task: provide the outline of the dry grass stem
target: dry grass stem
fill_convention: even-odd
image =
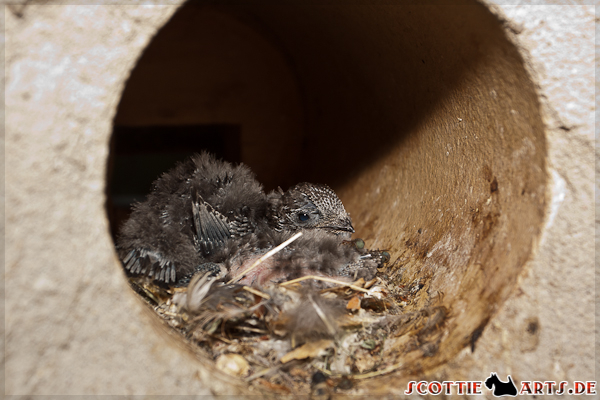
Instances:
[[[311,279],[337,284],[343,286],[349,287],[354,290],[359,291],[366,293],[369,293],[369,291],[365,289],[359,287],[347,282],[337,280],[330,278],[320,276],[312,275],[305,276],[295,279],[279,284],[281,286],[285,286],[302,281],[306,280]]]
[[[308,296],[308,298],[316,312],[327,328],[327,329],[332,336],[335,336],[336,333],[336,329],[328,319],[325,314],[322,310],[317,304],[312,297],[313,296]]]
[[[302,236],[302,232],[299,232],[293,236],[289,239],[279,245],[261,257],[251,266],[230,280],[227,284],[235,283],[241,279],[249,272],[255,268],[261,263],[275,254],[280,251],[301,236]]]
[[[267,300],[269,300],[272,298],[269,295],[251,287],[247,286],[243,286],[243,289],[251,293],[263,298]]]

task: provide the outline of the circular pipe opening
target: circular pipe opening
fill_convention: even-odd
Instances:
[[[116,115],[113,142],[109,214],[114,231],[126,215],[130,199],[142,200],[150,186],[136,187],[129,182],[155,179],[156,171],[141,177],[158,159],[168,164],[204,147],[231,161],[240,161],[250,166],[267,190],[303,181],[327,183],[335,189],[352,217],[357,233],[372,248],[387,249],[393,257],[387,272],[394,284],[419,291],[416,302],[407,306],[406,312],[418,312],[434,305],[444,309],[444,321],[425,345],[417,339],[411,351],[389,351],[394,363],[406,362],[407,368],[356,383],[359,388],[374,393],[402,387],[402,381],[446,363],[467,346],[474,346],[485,325],[510,294],[540,232],[545,208],[546,146],[535,89],[515,48],[506,38],[498,20],[483,6],[473,1],[460,5],[337,6],[267,5],[259,3],[240,6],[184,5],[154,38],[139,61],[126,86]],[[386,344],[390,349],[404,344],[391,338]],[[143,170],[135,176],[133,166]]]

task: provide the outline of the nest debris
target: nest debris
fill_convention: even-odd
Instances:
[[[253,388],[283,394],[337,392],[356,395],[355,382],[401,370],[408,370],[415,360],[435,354],[444,334],[444,324],[448,317],[448,310],[443,306],[436,306],[435,298],[430,298],[427,292],[427,283],[420,279],[413,282],[402,282],[396,263],[388,267],[389,255],[383,259],[375,279],[366,281],[362,278],[350,283],[330,277],[310,275],[267,287],[252,287],[228,281],[211,278],[209,273],[195,275],[186,288],[170,288],[129,280],[132,286],[163,321],[178,332],[190,344],[213,359],[217,369],[244,380]]]

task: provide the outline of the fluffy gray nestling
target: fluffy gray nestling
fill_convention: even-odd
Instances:
[[[212,240],[217,246],[221,242],[213,240],[214,231],[226,240],[253,232],[261,224],[266,225],[267,199],[262,187],[248,167],[242,164],[237,166],[217,159],[208,153],[203,152],[176,166],[154,182],[152,191],[144,202],[135,204],[131,215],[121,228],[117,240],[117,249],[127,272],[133,275],[145,275],[152,279],[167,283],[176,283],[181,277],[191,275],[198,266],[210,261],[210,251],[205,251]],[[208,226],[208,235],[201,235],[195,219],[194,206],[198,209],[208,210],[208,214],[212,219],[204,224]],[[227,227],[224,235],[222,226]]]
[[[214,267],[215,263],[234,263],[264,252],[277,245],[297,231],[310,232],[291,249],[282,253],[276,258],[283,268],[289,268],[288,276],[297,276],[304,271],[346,271],[353,262],[360,269],[354,254],[338,246],[341,240],[349,237],[354,230],[349,216],[337,195],[328,186],[320,184],[301,183],[284,192],[280,189],[266,195],[250,169],[243,164],[235,165],[218,159],[203,151],[165,173],[154,182],[152,191],[144,202],[135,204],[129,220],[121,227],[117,240],[117,250],[127,273],[170,285],[182,286],[187,284],[194,274]]]

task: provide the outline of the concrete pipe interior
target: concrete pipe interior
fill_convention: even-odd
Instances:
[[[415,347],[412,353],[397,356],[396,363],[407,357],[407,368],[356,384],[375,393],[390,384],[444,364],[465,347],[474,345],[484,326],[510,294],[540,232],[545,208],[546,146],[536,93],[517,51],[506,38],[498,20],[483,5],[473,2],[450,6],[434,2],[424,5],[365,6],[359,5],[320,6],[257,4],[220,6],[184,5],[149,44],[127,83],[116,115],[114,142],[129,136],[129,145],[113,152],[114,158],[172,153],[209,148],[227,159],[244,162],[254,170],[267,189],[303,181],[322,182],[333,186],[351,214],[358,236],[364,238],[368,247],[390,250],[392,257],[388,273],[397,284],[421,288],[419,301],[411,306],[413,311],[431,304],[443,305],[447,310],[443,333],[431,349]],[[115,181],[132,174],[116,161],[110,175]],[[113,184],[112,223],[117,226],[119,195]]]

